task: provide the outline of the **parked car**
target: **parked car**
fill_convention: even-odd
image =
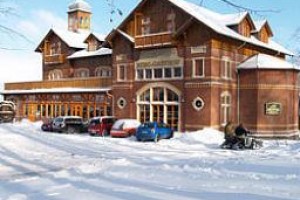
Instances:
[[[82,117],[76,116],[63,116],[61,117],[56,117],[53,122],[53,130],[54,132],[73,133],[81,133],[83,128],[83,121]]]
[[[42,131],[52,132],[53,130],[53,121],[55,121],[51,118],[49,119],[47,119],[43,121],[43,123],[41,127]]]
[[[173,137],[173,131],[168,125],[164,123],[152,122],[146,122],[148,123],[144,123],[139,126],[136,133],[136,137],[138,141],[149,141],[153,140],[153,141],[157,142],[161,139],[169,139]]]
[[[113,125],[110,133],[111,137],[128,137],[134,135],[136,132],[137,127],[140,125],[140,122],[135,119],[118,119]]]
[[[98,136],[105,136],[110,134],[111,129],[113,125],[116,120],[116,118],[112,116],[103,116],[101,117],[95,117],[90,120],[88,127],[88,133],[93,136],[97,135]]]

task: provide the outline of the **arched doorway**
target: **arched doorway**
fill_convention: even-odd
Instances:
[[[163,83],[156,83],[154,84],[149,84],[145,86],[137,92],[137,119],[141,122],[154,121],[158,121],[156,122],[162,121],[168,125],[175,130],[180,130],[180,111],[181,113],[180,105],[180,98],[181,94],[180,91],[173,86],[169,84]]]

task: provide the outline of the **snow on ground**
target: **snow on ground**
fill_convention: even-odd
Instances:
[[[71,135],[40,132],[40,123],[23,122],[12,124],[0,124],[0,200],[54,200],[58,199],[89,200],[111,199],[136,200],[153,200],[157,199],[166,200],[202,200],[239,199],[248,200],[293,200],[300,199],[300,141],[264,141],[263,149],[252,151],[233,151],[220,149],[219,145],[223,142],[223,133],[210,129],[192,133],[178,134],[172,140],[162,140],[158,143],[147,142],[143,143],[137,142],[134,137],[125,139],[94,137],[86,135]]]

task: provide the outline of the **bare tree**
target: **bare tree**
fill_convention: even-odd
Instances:
[[[32,43],[25,35],[19,32],[14,28],[12,28],[0,22],[0,33],[12,37],[10,38],[18,37],[30,43]],[[6,4],[6,0],[0,0],[0,17],[16,17],[18,16],[16,13],[14,8]],[[24,49],[20,49],[12,48],[4,46],[0,43],[0,49],[5,50],[22,50]]]

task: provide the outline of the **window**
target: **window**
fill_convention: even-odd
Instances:
[[[232,120],[231,119],[230,117],[231,115],[231,103],[232,101],[231,96],[229,92],[226,91],[221,94],[221,123],[224,125],[228,123],[228,121]]]
[[[162,78],[163,76],[163,72],[162,68],[157,68],[155,69],[154,70],[154,78]]]
[[[150,17],[144,17],[142,20],[142,35],[145,35],[150,34]]]
[[[179,126],[180,106],[180,101],[179,103],[180,96],[178,92],[174,88],[170,88],[166,85],[163,84],[159,86],[153,86],[153,85],[148,88],[137,93],[137,117],[139,121],[143,123],[145,122],[154,121],[167,123],[172,129],[177,130]]]
[[[165,78],[171,78],[172,76],[172,68],[164,68],[164,72]]]
[[[224,57],[223,59],[222,57],[221,72],[221,77],[227,79],[231,79],[232,77],[232,70],[230,58],[226,57]]]
[[[120,109],[124,109],[127,104],[126,100],[124,99],[126,98],[120,97],[117,102],[117,104]]]
[[[88,49],[89,51],[93,51],[97,50],[97,41],[93,40],[89,42],[88,45]]]
[[[108,67],[97,67],[95,71],[95,76],[100,77],[111,77],[111,69]]]
[[[183,71],[182,67],[163,67],[159,68],[155,67],[153,68],[137,68],[136,71],[136,80],[140,80],[159,79],[175,79],[182,78],[183,76]]]
[[[174,68],[174,77],[182,77],[182,68],[181,67],[178,67]]]
[[[197,78],[200,77],[204,77],[205,75],[205,67],[204,58],[197,58],[193,60],[193,77]]]
[[[48,80],[58,80],[62,78],[63,76],[63,74],[61,70],[59,70],[55,69],[55,70],[50,71],[48,75]]]
[[[142,69],[137,69],[137,79],[140,80],[144,79],[144,70]]]
[[[174,32],[175,30],[175,18],[176,16],[174,12],[172,12],[168,14],[167,17],[167,31],[170,32]]]
[[[203,109],[204,105],[204,102],[202,98],[198,97],[194,99],[192,103],[193,108],[197,111],[201,111],[199,110]]]
[[[74,77],[89,77],[89,70],[85,68],[79,68],[81,69],[76,69],[74,75]]]
[[[126,79],[126,66],[124,65],[119,65],[118,68],[118,80],[121,81],[125,81]]]
[[[146,79],[152,79],[152,69],[145,69]]]

